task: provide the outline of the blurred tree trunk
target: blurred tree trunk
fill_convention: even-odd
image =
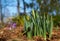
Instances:
[[[17,9],[19,16],[20,14],[20,0],[17,0]]]
[[[24,10],[24,14],[26,14],[26,5],[24,0],[23,0]]]
[[[1,1],[3,0],[0,0],[0,22],[3,22],[2,10],[2,5]]]

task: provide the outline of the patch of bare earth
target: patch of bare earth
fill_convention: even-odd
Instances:
[[[54,29],[52,35],[51,41],[60,41],[60,28],[57,30]]]
[[[31,39],[27,39],[25,35],[23,35],[23,27],[22,26],[18,27],[14,28],[16,29],[8,30],[7,27],[0,29],[0,41],[44,41],[44,39],[43,38],[38,36],[39,37],[34,37]],[[52,36],[51,40],[46,40],[49,41],[60,41],[60,29],[57,30],[53,29]]]

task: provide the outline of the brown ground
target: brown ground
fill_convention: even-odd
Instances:
[[[40,37],[35,37],[34,40],[30,39],[32,40],[28,39],[27,39],[25,35],[23,37],[22,29],[23,31],[23,27],[21,26],[19,27],[15,28],[17,29],[8,30],[7,27],[0,29],[0,41],[6,41],[4,40],[9,41],[42,41],[44,40]],[[60,41],[60,29],[56,30],[54,29],[52,33],[52,37],[50,41]],[[47,41],[49,41],[48,39]]]

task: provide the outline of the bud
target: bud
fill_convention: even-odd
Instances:
[[[32,14],[35,19],[35,14],[33,9],[32,11]]]
[[[29,20],[30,18],[30,16],[27,16],[26,19]]]

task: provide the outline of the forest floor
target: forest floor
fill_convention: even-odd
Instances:
[[[21,26],[14,29],[10,30],[8,30],[7,27],[3,28],[0,29],[0,41],[44,41],[40,38],[37,38],[27,39],[25,35],[23,35],[22,31],[23,33],[23,27]],[[60,41],[60,27],[59,29],[55,30],[57,29],[53,29],[52,36],[51,40],[50,41]],[[50,40],[46,40],[48,41]]]

